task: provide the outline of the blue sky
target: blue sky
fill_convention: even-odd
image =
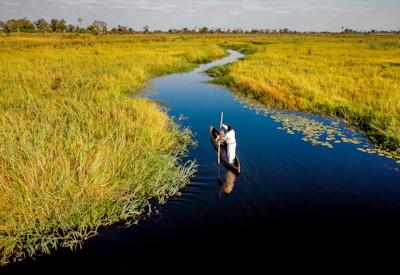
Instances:
[[[85,25],[97,19],[106,21],[111,27],[119,24],[131,26],[140,30],[144,25],[149,25],[151,29],[163,29],[188,27],[190,28],[204,26],[230,28],[240,27],[248,29],[253,28],[288,28],[301,31],[340,31],[342,26],[359,30],[380,29],[400,30],[400,0],[269,0],[130,0],[0,0],[0,20],[23,17],[34,19],[42,17],[49,19],[53,17],[66,19],[70,23],[77,24],[77,18],[82,17]]]

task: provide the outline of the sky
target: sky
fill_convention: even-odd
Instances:
[[[400,30],[400,0],[260,0],[105,0],[0,0],[0,20],[25,17],[34,20],[42,17],[46,19],[55,18],[64,18],[68,23],[77,24],[78,17],[83,18],[83,25],[87,25],[95,20],[102,20],[107,22],[109,26],[124,25],[140,30],[147,24],[152,29],[168,30],[170,28],[191,28],[205,26],[227,28],[268,28],[272,29],[285,28],[300,31],[341,31],[342,27],[358,30]]]

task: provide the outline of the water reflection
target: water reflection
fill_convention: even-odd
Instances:
[[[230,194],[233,190],[236,178],[236,175],[231,171],[227,169],[226,172],[226,176],[224,181],[221,180],[219,181],[220,185],[220,191],[221,193]]]

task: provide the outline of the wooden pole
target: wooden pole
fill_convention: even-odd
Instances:
[[[218,141],[218,164],[220,164],[220,141]]]
[[[220,147],[221,141],[218,141],[218,164],[220,164]],[[220,130],[222,125],[223,119],[223,112],[221,112],[220,128]]]

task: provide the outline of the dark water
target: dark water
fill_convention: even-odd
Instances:
[[[130,228],[117,225],[102,230],[99,236],[88,241],[82,250],[73,253],[62,250],[52,255],[10,266],[9,271],[35,271],[77,274],[95,270],[99,271],[122,272],[130,271],[143,260],[156,260],[176,257],[178,261],[196,254],[196,262],[209,261],[211,257],[228,256],[234,263],[238,253],[245,255],[299,242],[306,244],[331,241],[334,237],[357,237],[368,231],[368,242],[378,229],[388,232],[397,227],[397,221],[400,217],[400,178],[399,165],[392,160],[377,155],[360,152],[357,148],[368,143],[361,135],[345,130],[362,141],[360,145],[340,143],[332,149],[303,142],[299,133],[292,135],[277,129],[280,125],[267,113],[244,107],[247,103],[236,98],[228,89],[205,83],[210,78],[201,72],[209,67],[233,61],[240,57],[240,53],[232,52],[230,56],[220,61],[205,65],[189,73],[171,75],[154,79],[146,91],[145,96],[161,101],[181,125],[191,127],[199,146],[189,152],[188,159],[195,159],[199,165],[198,171],[187,187],[182,190],[182,195],[171,199],[160,210],[159,214]],[[221,111],[224,112],[225,121],[236,128],[238,142],[237,153],[242,163],[242,173],[236,178],[216,163],[216,155],[209,140],[208,129],[210,124],[218,126]],[[329,124],[330,119],[299,114],[292,114]],[[188,118],[179,120],[183,116]]]

